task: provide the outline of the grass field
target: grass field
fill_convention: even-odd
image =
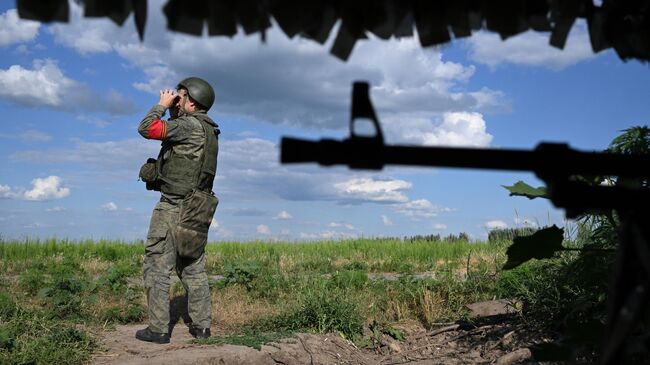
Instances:
[[[350,241],[211,243],[207,246],[207,268],[212,294],[213,326],[224,329],[240,342],[249,333],[263,334],[260,338],[251,340],[261,342],[293,331],[338,332],[350,339],[362,342],[362,327],[372,322],[387,326],[396,321],[413,318],[428,328],[435,323],[459,319],[466,315],[464,304],[509,295],[502,290],[500,268],[505,260],[504,252],[509,242],[425,241],[408,242],[392,239],[359,239]],[[146,303],[141,280],[141,268],[144,250],[143,244],[114,241],[71,241],[51,239],[47,240],[0,241],[0,363],[24,363],[36,359],[47,359],[50,363],[64,358],[66,363],[82,363],[98,345],[90,333],[120,323],[145,323]],[[185,293],[178,282],[172,286],[171,298],[177,300]],[[216,342],[229,340],[215,337]]]

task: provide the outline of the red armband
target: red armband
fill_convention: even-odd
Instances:
[[[167,132],[167,124],[164,120],[156,119],[150,125],[148,131],[148,138],[151,139],[163,140],[166,136]]]

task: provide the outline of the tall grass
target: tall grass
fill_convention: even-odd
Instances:
[[[207,248],[208,256],[208,267],[216,272],[222,272],[225,263],[255,261],[264,266],[280,267],[286,273],[307,272],[329,273],[338,270],[362,267],[372,272],[428,271],[440,268],[450,264],[456,264],[467,257],[470,252],[481,255],[495,251],[495,248],[484,242],[470,243],[466,241],[448,242],[428,242],[424,241],[406,242],[399,240],[364,239],[342,241],[325,241],[301,243],[276,243],[260,242],[238,243],[234,242],[209,244]]]

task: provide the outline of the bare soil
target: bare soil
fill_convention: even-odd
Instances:
[[[228,345],[201,345],[192,343],[186,325],[178,324],[172,333],[171,343],[163,345],[143,342],[134,338],[135,330],[145,327],[141,325],[125,325],[97,333],[105,350],[94,355],[91,364],[274,364],[292,365],[297,364],[414,364],[500,364],[535,363],[528,346],[551,340],[547,336],[527,329],[512,318],[475,322],[471,324],[447,324],[426,331],[418,322],[406,322],[396,323],[391,326],[405,334],[405,340],[399,341],[385,334],[363,349],[335,334],[314,334],[298,333],[289,338],[262,346],[260,350],[244,346]],[[227,335],[217,331],[216,336]]]

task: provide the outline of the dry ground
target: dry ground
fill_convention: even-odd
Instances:
[[[407,338],[402,342],[384,334],[369,347],[361,349],[336,334],[322,335],[301,333],[280,341],[262,346],[261,350],[243,346],[227,345],[200,345],[191,343],[192,339],[184,324],[178,324],[172,334],[172,343],[164,345],[152,344],[136,340],[133,333],[143,325],[125,325],[97,334],[106,349],[93,357],[92,364],[235,364],[363,364],[496,364],[535,363],[528,348],[531,344],[547,341],[542,334],[529,332],[514,320],[506,320],[483,324],[464,325],[452,324],[427,331],[415,322],[395,323],[393,327],[400,330]],[[226,335],[218,332],[212,335]]]

